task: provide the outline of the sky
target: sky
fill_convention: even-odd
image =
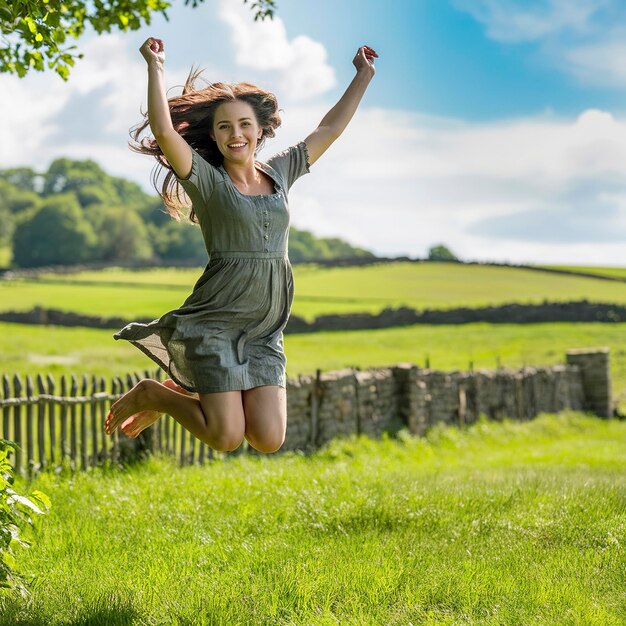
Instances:
[[[275,20],[256,23],[243,0],[206,0],[195,10],[176,0],[167,21],[156,15],[151,25],[134,32],[85,36],[76,43],[86,57],[77,63],[67,84],[52,73],[33,73],[24,79],[0,74],[0,168],[28,166],[44,171],[55,158],[95,159],[109,174],[131,178],[150,193],[151,160],[127,149],[128,129],[141,120],[140,109],[145,108],[146,68],[138,49],[147,36],[157,36],[166,42],[166,82],[170,95],[177,95],[192,65],[200,66],[209,81],[251,81],[276,92],[282,111],[282,126],[260,154],[261,159],[305,138],[337,101],[354,75],[352,60],[359,45],[367,44],[378,51],[376,74],[347,130],[289,193],[293,225],[323,236],[337,236],[382,255],[424,257],[432,245],[445,244],[462,260],[626,266],[626,4],[619,0],[326,0],[278,0]]]

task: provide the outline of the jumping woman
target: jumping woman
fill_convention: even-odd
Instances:
[[[119,429],[132,438],[167,413],[200,440],[218,451],[236,450],[245,438],[258,451],[269,453],[280,449],[286,433],[286,382],[283,334],[293,299],[293,275],[287,255],[289,221],[287,194],[293,183],[311,167],[347,127],[373,76],[376,51],[364,45],[352,60],[357,73],[339,101],[305,140],[262,163],[254,159],[258,150],[280,124],[276,96],[254,85],[214,83],[198,90],[194,85],[198,72],[190,74],[181,96],[167,100],[164,81],[164,42],[151,37],[139,49],[148,66],[148,117],[135,131],[136,151],[154,156],[167,173],[160,193],[172,217],[180,219],[180,191],[184,189],[193,206],[188,218],[200,225],[209,257],[208,265],[187,300],[177,309],[148,324],[131,323],[114,336],[129,341],[164,369],[170,378],[163,383],[143,379],[113,404],[104,425],[107,435]],[[149,124],[153,138],[138,139]]]

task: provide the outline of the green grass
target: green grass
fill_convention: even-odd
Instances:
[[[479,324],[435,326],[419,325],[408,327],[362,331],[328,332],[285,336],[288,375],[311,374],[318,368],[324,371],[346,367],[364,368],[411,362],[423,367],[428,356],[432,368],[443,370],[467,370],[471,360],[474,368],[519,367],[525,365],[551,365],[564,362],[566,350],[571,348],[608,346],[611,350],[611,369],[614,398],[626,409],[626,324],[583,323],[579,324],[554,323],[519,325]],[[143,371],[157,366],[129,343],[112,340],[112,331],[80,328],[50,327],[0,323],[0,372],[26,374],[49,373],[55,376],[72,373],[110,377],[132,371]]]
[[[523,269],[438,263],[419,264],[393,263],[365,267],[325,268],[308,265],[294,266],[296,294],[293,314],[310,319],[322,314],[357,312],[378,312],[387,307],[407,306],[418,309],[431,308],[476,307],[514,302],[539,303],[545,301],[586,300],[626,304],[626,285],[588,278],[544,273]],[[152,319],[180,305],[188,296],[202,269],[157,269],[135,271],[115,269],[66,275],[47,275],[37,279],[0,281],[0,310],[28,310],[37,305],[107,317],[116,316],[132,319],[139,317]]]
[[[569,414],[543,417],[531,423],[479,424],[465,431],[437,428],[424,439],[336,441],[309,458],[294,453],[272,458],[236,457],[207,466],[178,469],[167,459],[155,459],[126,471],[96,471],[69,479],[47,474],[31,485],[52,497],[53,511],[39,522],[35,546],[18,554],[22,570],[38,574],[31,602],[5,600],[0,609],[0,624],[39,626],[68,624],[217,625],[475,625],[610,626],[626,623],[626,552],[626,424]]]
[[[607,276],[626,280],[626,267],[600,267],[592,266],[588,267],[584,266],[544,266],[546,267],[556,269],[594,274],[601,276]]]

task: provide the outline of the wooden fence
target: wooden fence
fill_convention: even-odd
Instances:
[[[61,470],[65,468],[74,471],[136,459],[144,452],[160,451],[179,457],[181,464],[201,463],[213,457],[213,451],[190,434],[169,416],[163,416],[154,427],[147,429],[136,439],[130,439],[115,432],[111,437],[104,433],[104,423],[111,403],[143,378],[161,379],[162,371],[130,374],[107,381],[101,377],[83,375],[80,380],[75,376],[61,376],[59,387],[51,375],[22,378],[18,375],[2,377],[1,428],[0,436],[17,444],[19,449],[9,458],[16,471],[28,477],[43,469]]]
[[[443,372],[406,364],[364,371],[346,370],[300,377],[288,381],[288,403],[289,425],[282,450],[312,450],[337,437],[364,434],[375,437],[403,426],[418,436],[437,423],[460,425],[475,422],[482,414],[490,419],[531,419],[541,412],[556,412],[568,409],[589,411],[606,418],[613,416],[610,358],[608,347],[567,351],[566,363],[543,368],[525,367],[518,370],[499,368],[495,371]],[[117,432],[110,436],[104,433],[104,424],[110,404],[143,378],[162,379],[161,369],[111,379],[62,377],[58,388],[52,376],[26,377],[25,384],[19,376],[2,376],[2,387],[0,437],[17,443],[19,447],[10,461],[21,475],[31,475],[41,470],[85,470],[95,466],[124,464],[157,452],[178,458],[181,465],[200,463],[227,453],[216,453],[185,430],[171,416],[164,416],[134,439]],[[230,455],[254,451],[245,443]]]

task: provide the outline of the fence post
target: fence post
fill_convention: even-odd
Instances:
[[[42,470],[46,467],[45,442],[45,401],[42,397],[45,393],[45,389],[42,374],[37,374],[37,391],[39,395],[38,405],[37,426],[38,458],[39,456],[39,469]]]
[[[76,471],[78,469],[77,456],[77,405],[73,401],[70,405],[70,431],[71,459],[71,465],[72,471]],[[71,384],[70,395],[73,400],[78,394],[78,384],[76,376],[72,373],[71,378]]]
[[[47,408],[50,440],[50,463],[53,468],[56,462],[56,456],[55,451],[57,443],[56,430],[56,404],[53,399],[48,399],[45,404]],[[55,383],[53,377],[48,373],[46,377],[47,389],[48,396],[55,396]]]
[[[67,383],[66,376],[62,374],[60,381],[60,393],[63,400],[60,410],[60,462],[62,466],[69,454],[67,436]]]
[[[14,423],[13,440],[19,448],[15,450],[15,459],[14,466],[16,473],[21,473],[22,469],[22,447],[23,441],[21,423],[21,406],[18,402],[14,407],[13,418],[14,416]],[[14,387],[14,397],[21,398],[22,394],[22,383],[18,374],[15,374],[13,379]]]
[[[101,435],[102,443],[101,451],[99,451],[99,462],[104,463],[108,456],[108,444],[107,437],[104,431],[104,424],[106,417],[106,382],[104,377],[100,377],[98,389],[102,396],[98,403],[98,411],[99,415],[98,420],[98,429]]]
[[[91,420],[91,431],[92,445],[91,466],[94,467],[97,465],[98,457],[98,435],[97,412],[97,401],[96,396],[97,390],[97,380],[95,375],[92,375],[91,382],[91,400],[90,404]]]
[[[180,457],[180,466],[184,466],[185,464],[186,442],[187,438],[186,436],[187,432],[182,426],[180,430],[181,434]]]
[[[81,412],[80,435],[81,440],[80,444],[81,458],[81,466],[83,470],[88,468],[88,451],[87,428],[87,404],[84,398],[81,402]],[[82,378],[81,395],[83,398],[87,395],[88,387],[88,382],[87,375],[83,374]]]
[[[2,438],[9,440],[10,408],[8,405],[4,405],[2,413],[3,413],[3,423]],[[5,400],[9,399],[10,395],[10,383],[9,378],[7,374],[3,374],[2,380],[3,392],[3,399]]]
[[[26,382],[26,393],[27,397],[26,412],[26,463],[29,476],[34,473],[36,465],[34,451],[34,436],[33,417],[34,407],[32,398],[34,397],[33,381],[31,377],[27,375]]]

